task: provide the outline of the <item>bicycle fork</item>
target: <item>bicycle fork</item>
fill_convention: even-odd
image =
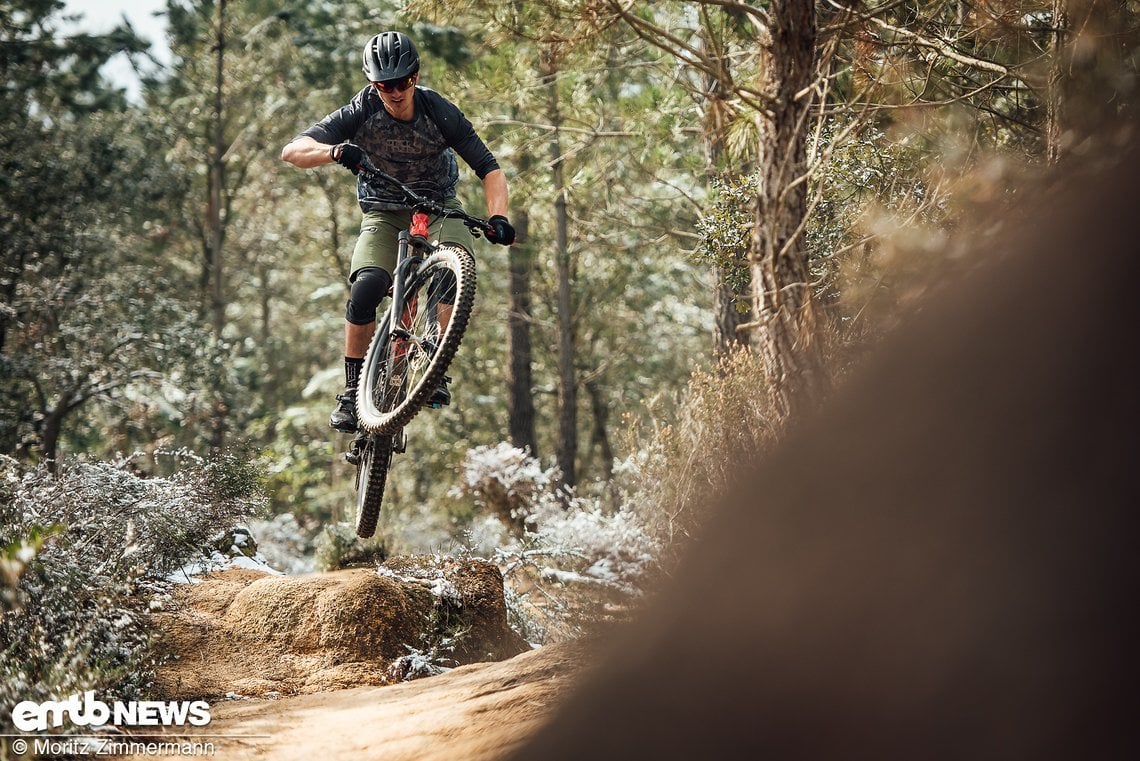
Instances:
[[[415,261],[410,259],[408,253],[413,242],[418,249],[430,250],[429,235],[429,227],[430,217],[422,212],[413,213],[411,230],[403,229],[399,232],[397,240],[397,258],[393,281],[393,291],[392,314],[401,316],[394,324],[390,324],[390,331],[394,337],[398,329],[404,326],[406,314],[404,300],[404,283],[408,270]]]

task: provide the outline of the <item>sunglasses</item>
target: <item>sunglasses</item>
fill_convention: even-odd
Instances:
[[[372,85],[382,92],[389,94],[403,92],[413,85],[417,74],[413,73],[401,79],[378,82],[371,82]]]

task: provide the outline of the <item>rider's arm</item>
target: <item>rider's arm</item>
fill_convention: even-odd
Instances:
[[[447,143],[475,172],[478,177],[483,180],[499,166],[493,155],[482,140],[476,133],[472,124],[463,114],[457,106],[433,91],[421,88],[417,93],[417,108],[422,107],[432,121],[436,124]],[[505,179],[502,189],[505,193]]]
[[[322,143],[307,135],[303,135],[296,138],[284,147],[281,154],[282,160],[301,168],[312,168],[334,163],[331,154],[332,145]]]
[[[300,134],[284,147],[281,154],[281,159],[301,168],[312,168],[325,165],[333,162],[330,151],[332,147],[342,142],[353,138],[361,126],[378,107],[379,99],[374,94],[371,87],[367,87],[356,94],[350,103],[327,116]]]
[[[483,184],[487,205],[488,216],[500,215],[506,217],[508,209],[508,188],[505,175],[501,169],[495,169],[483,177]]]

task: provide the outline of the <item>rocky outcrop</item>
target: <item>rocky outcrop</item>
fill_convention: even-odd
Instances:
[[[296,694],[363,685],[380,685],[462,664],[508,658],[530,647],[507,626],[502,577],[497,567],[485,561],[432,557],[393,557],[378,569],[357,569],[299,576],[272,576],[249,570],[230,570],[198,578],[198,583],[178,587],[171,608],[155,615],[164,636],[162,648],[167,661],[158,670],[156,692],[171,700],[239,693],[243,695]]]

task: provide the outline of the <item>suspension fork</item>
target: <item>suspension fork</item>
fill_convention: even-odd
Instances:
[[[404,329],[403,320],[406,305],[405,300],[404,286],[409,273],[423,261],[423,256],[409,256],[410,249],[414,246],[418,252],[423,251],[430,252],[433,248],[428,239],[429,234],[428,227],[430,218],[422,212],[414,212],[411,230],[404,229],[399,232],[397,240],[397,257],[396,270],[393,274],[393,291],[392,312],[394,319],[389,322],[390,337],[395,340]]]
[[[397,242],[397,259],[393,277],[391,313],[393,317],[389,322],[390,339],[395,336],[396,332],[401,328],[400,324],[404,306],[404,282],[407,270],[406,263],[408,259],[409,243],[409,232],[405,229],[399,232]]]

